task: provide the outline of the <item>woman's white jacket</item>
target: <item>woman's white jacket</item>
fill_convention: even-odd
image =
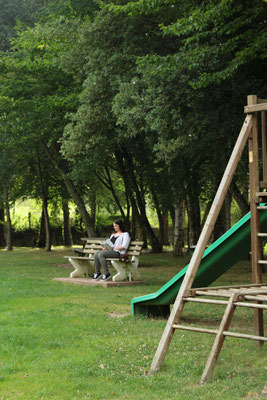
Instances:
[[[117,237],[115,243],[114,242],[114,247],[122,246],[125,250],[114,250],[121,254],[125,254],[127,249],[128,249],[130,242],[130,237],[128,232],[124,232]],[[111,239],[114,235],[113,233],[110,238]]]

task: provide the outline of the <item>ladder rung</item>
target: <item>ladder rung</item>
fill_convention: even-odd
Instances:
[[[202,299],[194,297],[187,297],[189,298],[184,298],[184,301],[187,302],[205,303],[211,304],[226,305],[228,304],[228,301],[220,300],[204,299]]]
[[[211,334],[217,334],[218,331],[216,330],[207,329],[198,327],[194,327],[190,326],[180,325],[174,324],[173,327],[175,329],[179,329],[183,330],[199,332]]]
[[[266,305],[264,304],[246,303],[241,302],[237,302],[235,303],[234,301],[234,305],[237,306],[250,308],[267,309],[267,303]],[[254,300],[261,301],[258,299],[252,299]],[[248,297],[246,296],[245,296],[246,298]],[[252,297],[254,296],[249,296]],[[266,300],[267,302],[267,297]]]
[[[267,210],[267,206],[257,206],[257,209],[260,210]]]
[[[184,298],[184,301],[187,302],[203,303],[210,304],[223,305],[227,305],[228,303],[228,301],[221,300],[201,299],[197,298],[193,298],[187,297],[189,298]],[[238,302],[234,302],[234,305],[237,306],[249,308],[254,308],[267,309],[267,304],[260,304],[250,303]],[[251,301],[252,300],[260,301],[256,296],[249,296]],[[263,300],[267,301],[267,296],[263,298],[261,295],[262,302]],[[245,297],[248,301],[249,299],[248,300],[246,295]]]
[[[257,296],[253,295],[255,296],[251,295],[246,295],[244,296],[246,300],[257,301],[267,301],[267,294],[266,296],[262,295]]]
[[[258,260],[258,263],[261,264],[267,264],[267,260]]]
[[[193,293],[197,295],[210,296],[224,297],[229,298],[231,295],[231,293],[230,293],[225,290],[226,291],[221,290],[215,291],[210,290],[205,291],[197,290]]]
[[[256,196],[259,197],[267,196],[267,192],[256,192]]]
[[[265,285],[264,287],[260,288],[258,289],[260,290],[256,290],[252,288],[244,291],[241,291],[239,292],[241,296],[250,295],[258,296],[259,295],[267,295],[267,289]]]
[[[267,237],[267,233],[258,233],[257,236],[260,237]]]
[[[232,332],[226,331],[224,331],[223,334],[224,336],[228,336],[232,337],[248,339],[254,340],[267,341],[267,337],[251,335],[244,334]]]
[[[233,332],[225,331],[224,330],[223,335],[226,336],[240,338],[255,340],[263,341],[267,341],[267,337],[252,335],[245,334]],[[199,333],[217,334],[218,332],[218,330],[207,329],[198,327],[196,327],[181,325],[174,324],[173,327],[175,329],[185,330],[190,331],[201,332]]]

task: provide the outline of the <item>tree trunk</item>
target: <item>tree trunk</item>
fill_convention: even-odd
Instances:
[[[105,168],[106,177],[101,177],[97,172],[97,170],[95,173],[98,178],[103,185],[110,191],[117,206],[127,229],[130,229],[129,212],[129,201],[127,201],[127,215],[126,215],[118,197],[114,188],[113,182],[108,168]]]
[[[169,211],[166,209],[164,209],[162,213],[163,225],[163,244],[165,245],[169,245],[169,219],[168,221],[169,215]]]
[[[250,208],[248,202],[245,197],[244,197],[235,183],[236,182],[233,182],[230,188],[230,189],[235,200],[241,211],[242,215],[243,216],[249,212]]]
[[[92,237],[96,236],[94,225],[94,222],[87,211],[85,204],[82,198],[77,191],[72,181],[62,172],[62,176],[66,186],[71,196],[77,207],[78,208],[87,232],[88,236],[88,237]]]
[[[45,199],[43,199],[43,203],[44,219],[45,224],[46,242],[46,248],[45,246],[46,251],[51,251],[51,244],[52,246],[51,239],[51,235],[49,217],[47,200]]]
[[[205,209],[201,223],[201,231],[203,228],[205,223],[210,209],[212,204],[212,201],[209,201],[206,205]]]
[[[156,193],[152,187],[150,187],[150,189],[155,207],[157,214],[159,226],[159,240],[162,246],[164,243],[164,233],[165,235],[164,228],[164,224],[163,215],[161,211],[160,207]]]
[[[42,211],[40,224],[40,228],[38,238],[37,247],[40,248],[45,248],[46,240],[45,224],[44,213],[43,208]]]
[[[180,204],[176,204],[175,211],[174,209],[173,234],[173,256],[177,257],[178,256],[183,256],[183,252],[184,240],[183,241],[184,235],[184,204],[182,201]]]
[[[223,204],[220,212],[217,218],[217,220],[214,227],[213,236],[213,241],[215,241],[221,236],[225,233],[226,229],[225,228],[225,205]]]
[[[190,233],[190,240],[192,245],[196,245],[198,241],[200,234],[200,212],[199,201],[198,197],[194,197],[190,194],[188,197],[188,221]]]
[[[138,218],[139,226],[141,226],[145,236],[147,236],[153,252],[162,252],[162,245],[155,234],[148,220],[146,213],[146,209],[145,202],[138,186],[134,172],[132,161],[130,156],[125,149],[122,156],[121,152],[116,152],[116,157],[121,174],[123,178],[125,187],[130,197],[132,205],[132,207],[134,202],[138,211]],[[123,161],[123,156],[126,162],[126,165]],[[133,195],[133,191],[136,198],[136,201]]]
[[[10,213],[9,200],[8,191],[5,187],[4,192],[5,205],[6,221],[6,234],[7,232],[6,239],[7,249],[8,251],[12,251],[12,230]]]
[[[129,197],[126,191],[125,191],[126,207],[126,221],[127,219],[129,226],[129,230],[131,225],[130,221],[130,217],[132,208],[131,205]]]
[[[90,192],[89,200],[90,214],[90,218],[92,226],[95,227],[96,223],[96,216],[97,202],[95,190],[94,192],[93,190],[91,194]]]
[[[224,234],[227,229],[226,228],[226,220],[225,216],[226,214],[225,201],[222,205],[221,210],[219,214],[216,222],[214,226],[213,235],[213,241],[215,241]]]
[[[143,247],[143,249],[148,249],[148,241],[146,231],[143,231],[145,230],[140,229],[141,240],[144,242]]]
[[[0,208],[0,247],[5,247],[6,243],[5,238],[5,228],[4,230],[5,222],[5,217],[4,208]]]
[[[213,241],[217,240],[220,237],[231,227],[230,209],[231,205],[231,195],[227,192],[226,198],[223,204],[214,227],[213,237]]]
[[[135,225],[139,227],[136,232],[135,239],[141,240],[144,242],[143,247],[143,249],[147,249],[148,247],[147,233],[145,229],[143,229],[143,226],[141,222],[141,217],[135,200],[130,189],[127,189],[130,200],[132,207],[132,213],[135,217]],[[136,236],[137,234],[137,238]]]
[[[71,231],[70,221],[70,217],[68,201],[69,200],[63,199],[62,200],[63,215],[64,233],[63,237],[64,243],[64,245],[67,246],[72,245],[73,243]]]
[[[88,237],[96,236],[94,224],[93,220],[90,216],[87,210],[84,202],[71,179],[67,175],[64,169],[60,166],[59,162],[56,157],[52,155],[52,153],[45,144],[46,143],[40,142],[50,160],[55,166],[58,171],[62,177],[62,178],[69,193],[77,207],[78,208],[86,229]]]
[[[131,226],[131,235],[132,239],[138,239],[137,236],[137,217],[135,212],[133,208],[132,207],[132,211]]]
[[[82,219],[78,208],[75,208],[75,227],[77,231],[82,231]]]
[[[40,161],[38,150],[36,150],[36,164],[37,174],[39,182],[40,188],[40,192],[42,200],[42,208],[44,217],[44,221],[46,237],[46,251],[51,251],[51,233],[50,228],[49,215],[47,205],[47,200],[46,189],[44,185],[43,180]]]
[[[225,202],[225,226],[226,230],[229,230],[231,227],[231,212],[232,196],[230,192],[229,191],[226,195]]]

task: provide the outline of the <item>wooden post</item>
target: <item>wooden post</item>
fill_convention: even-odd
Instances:
[[[267,188],[267,150],[266,131],[266,113],[267,112],[263,111],[261,113],[261,119],[262,139],[262,154],[263,174],[263,180],[261,188],[262,187]],[[261,265],[261,271],[262,273],[265,272],[265,266],[263,265]],[[261,253],[264,254],[264,248],[262,248]]]
[[[258,204],[258,199],[255,192],[259,192],[259,173],[258,150],[258,125],[257,114],[256,112],[252,114],[252,127],[249,139],[249,165],[250,187],[250,199],[251,221],[251,242],[252,264],[252,283],[257,284],[262,282],[261,267],[258,261],[261,259],[261,239],[257,236],[260,232],[260,216],[257,208]],[[254,312],[254,331],[256,336],[263,336],[263,311],[257,308]],[[257,95],[250,95],[248,98],[248,107],[257,103]],[[257,345],[261,345],[264,343],[257,340]]]
[[[150,370],[150,374],[152,374],[158,370],[163,362],[171,341],[175,330],[173,325],[177,323],[184,306],[184,302],[183,297],[187,294],[191,287],[209,239],[214,227],[216,221],[237,166],[251,131],[252,123],[252,115],[248,114],[245,120],[228,163],[207,218],[187,270],[173,307],[156,352]]]
[[[261,113],[261,119],[262,137],[262,151],[263,169],[263,181],[266,186],[267,184],[267,153],[266,134],[266,113],[267,112],[263,111]]]

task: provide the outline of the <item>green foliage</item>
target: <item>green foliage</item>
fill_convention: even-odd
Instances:
[[[57,203],[60,196],[68,196],[60,178],[48,161],[44,148],[52,154],[58,165],[74,183],[91,210],[101,210],[105,208],[111,213],[117,213],[120,206],[129,212],[129,205],[139,200],[140,215],[144,215],[146,203],[157,210],[159,216],[163,209],[173,210],[176,203],[189,197],[210,201],[220,179],[243,121],[243,109],[247,94],[256,93],[263,97],[266,90],[266,3],[261,0],[249,0],[246,4],[241,0],[180,1],[150,0],[104,2],[79,0],[39,0],[31,5],[29,1],[9,0],[0,10],[0,49],[9,51],[0,53],[0,154],[4,167],[0,175],[1,184],[10,183],[12,201],[21,195],[38,196],[38,184],[36,180],[36,157],[39,156],[43,170],[45,185],[50,201]],[[246,181],[243,165],[239,172],[237,183]]]
[[[243,106],[246,102],[246,95],[250,93],[258,93],[264,97],[266,90],[265,72],[266,68],[266,4],[260,0],[248,7],[242,1],[234,2],[232,0],[189,2],[185,5],[177,2],[153,2],[145,1],[129,2],[125,5],[110,7],[116,13],[126,12],[131,15],[156,15],[161,17],[160,28],[165,39],[165,54],[161,54],[157,51],[137,58],[137,75],[131,81],[123,86],[120,92],[115,98],[114,110],[119,123],[133,135],[139,132],[153,138],[152,144],[153,154],[159,165],[163,163],[169,165],[171,173],[168,177],[169,183],[176,187],[176,196],[185,185],[187,191],[190,186],[196,187],[197,193],[207,200],[214,192],[222,175],[244,118],[242,114]],[[173,23],[164,21],[165,12],[170,6],[173,10]],[[166,45],[171,38],[175,44],[172,48]],[[176,179],[176,185],[172,184]]]
[[[32,26],[40,17],[40,13],[43,9],[47,2],[46,0],[36,0],[33,2],[30,0],[0,0],[0,27],[1,25],[0,34],[0,51],[5,51],[10,50],[10,40],[16,35],[16,31],[18,27],[21,29],[25,29],[26,26]]]
[[[81,164],[89,166],[90,163],[92,168],[103,169],[108,165],[112,170],[115,166],[115,160],[114,155],[119,151],[127,150],[134,162],[134,171],[139,183],[143,184],[147,193],[147,188],[157,181],[157,192],[166,193],[166,185],[162,184],[166,177],[166,173],[160,174],[161,168],[157,165],[157,161],[150,157],[151,151],[154,156],[153,147],[157,139],[147,127],[144,119],[147,112],[146,104],[142,104],[135,106],[134,101],[129,96],[142,100],[139,92],[133,92],[139,88],[139,79],[136,61],[139,56],[155,52],[166,53],[166,43],[170,49],[174,46],[168,39],[164,39],[160,33],[157,22],[161,20],[158,16],[138,16],[130,17],[126,14],[115,14],[104,8],[93,22],[84,24],[84,34],[87,40],[88,62],[86,66],[87,77],[80,98],[81,105],[73,116],[71,124],[66,126],[62,148],[65,156],[77,165]],[[165,20],[170,20],[170,15],[166,13]],[[130,102],[127,106],[123,105],[124,100]]]
[[[136,1],[126,2],[126,4],[122,5],[109,4],[105,6],[111,11],[116,13],[123,12],[127,13],[131,16],[136,16],[144,14],[149,14],[149,15],[160,12],[164,9],[168,10],[173,11],[176,2],[169,0],[138,0]]]
[[[12,52],[1,55],[1,62],[0,66],[1,72],[0,82],[1,86],[0,107],[2,111],[0,128],[1,140],[1,148],[6,157],[6,166],[4,170],[8,176],[4,179],[12,188],[12,179],[16,182],[14,195],[15,199],[23,195],[39,196],[40,192],[39,184],[36,180],[36,159],[38,151],[42,163],[47,163],[47,158],[40,149],[39,144],[42,140],[47,143],[48,147],[58,146],[58,141],[66,123],[65,116],[66,112],[74,110],[77,100],[78,77],[74,82],[73,75],[73,70],[64,72],[61,67],[67,47],[71,46],[69,39],[74,30],[73,25],[62,18],[54,24],[50,22],[42,25],[38,24],[33,28],[19,31],[17,38],[12,40]],[[62,183],[49,163],[43,170],[43,179],[47,182],[46,186],[61,187]],[[22,170],[26,171],[23,175],[19,174]],[[7,163],[13,162],[12,168]]]
[[[193,87],[198,88],[205,87],[214,83],[219,84],[231,78],[245,66],[256,60],[265,60],[267,55],[266,41],[267,36],[265,16],[266,14],[266,6],[262,0],[252,1],[245,5],[242,1],[224,0],[218,1],[202,2],[200,6],[193,4],[189,14],[179,19],[173,24],[166,26],[162,25],[162,29],[165,35],[174,35],[181,38],[183,45],[181,50],[176,56],[183,55],[185,63],[188,69],[196,74],[190,83]]]

